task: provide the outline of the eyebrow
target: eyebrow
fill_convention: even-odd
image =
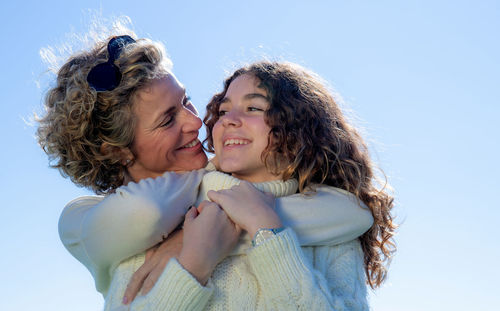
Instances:
[[[263,99],[268,102],[270,102],[269,98],[268,97],[258,93],[251,93],[244,95],[243,100],[247,101],[255,98],[259,98]],[[220,102],[220,104],[230,102],[230,100],[229,98],[225,96]]]

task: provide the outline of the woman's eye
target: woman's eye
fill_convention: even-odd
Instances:
[[[173,121],[174,119],[173,117],[169,117],[169,118],[164,120],[164,122],[159,126],[162,127],[166,127],[170,125]]]

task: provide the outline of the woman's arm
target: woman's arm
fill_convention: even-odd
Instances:
[[[301,246],[330,246],[335,245],[356,239],[368,230],[373,225],[373,217],[368,207],[351,193],[341,189],[323,185],[317,187],[317,192],[310,195],[297,194],[276,199],[275,209],[281,220],[284,226],[292,228],[297,235],[299,242]]]
[[[297,235],[301,246],[331,246],[350,241],[357,238],[367,231],[373,224],[373,218],[369,209],[352,194],[344,190],[328,186],[318,186],[315,193],[310,195],[296,194],[289,196],[276,198],[274,204],[274,212],[267,215],[277,214],[283,226],[292,228]],[[259,221],[254,212],[259,209],[261,201],[257,199],[261,192],[247,182],[242,181],[239,185],[227,190],[211,191],[207,193],[209,198],[225,208],[239,207],[242,222],[248,222],[248,218]],[[242,254],[251,247],[251,242],[254,232],[250,229],[248,234],[244,233],[240,239],[240,243],[230,255],[237,255]],[[234,193],[234,189],[239,189],[239,193],[230,201],[223,203],[218,197],[230,197],[217,195]],[[236,213],[229,213],[234,217]],[[264,219],[268,216],[264,216],[260,219]]]
[[[229,219],[225,213],[215,204],[210,202],[205,202],[199,212],[196,208],[191,208],[186,215],[184,223],[183,244],[181,252],[178,259],[171,259],[161,274],[159,279],[149,293],[143,296],[139,296],[129,305],[131,310],[204,310],[212,294],[213,290],[208,278],[215,267],[227,254],[237,241],[240,231]],[[139,255],[121,263],[116,270],[109,292],[106,298],[106,305],[105,310],[117,310],[124,305],[122,299],[128,283],[134,273],[144,261],[144,255]]]
[[[206,305],[213,294],[213,289],[210,281],[206,286],[202,286],[191,274],[184,269],[178,261],[174,258],[169,261],[156,284],[147,295],[137,297],[129,304],[125,305],[123,302],[123,296],[128,282],[131,278],[133,273],[144,261],[144,255],[140,254],[122,262],[116,270],[107,295],[105,298],[105,311],[132,310],[130,311],[149,310],[204,310]]]
[[[61,240],[70,253],[87,267],[94,277],[97,290],[105,295],[109,284],[112,271],[120,261],[145,250],[160,242],[181,223],[186,211],[196,200],[199,185],[205,171],[199,170],[183,174],[166,173],[161,177],[154,179],[149,178],[142,180],[138,183],[130,183],[126,186],[118,188],[115,193],[105,197],[83,197],[72,201],[64,208],[59,221],[59,232]]]

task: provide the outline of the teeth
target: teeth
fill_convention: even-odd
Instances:
[[[189,148],[195,146],[199,141],[200,140],[196,139],[194,140],[190,143],[182,147],[185,148]]]
[[[229,139],[224,142],[224,146],[233,145],[245,145],[249,143],[250,142],[246,140],[236,139]]]

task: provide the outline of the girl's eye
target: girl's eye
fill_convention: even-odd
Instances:
[[[252,111],[250,112],[255,111],[263,111],[265,110],[255,107],[248,107],[248,111]]]
[[[219,110],[218,115],[220,117],[225,115],[226,113],[226,111],[224,110]]]

